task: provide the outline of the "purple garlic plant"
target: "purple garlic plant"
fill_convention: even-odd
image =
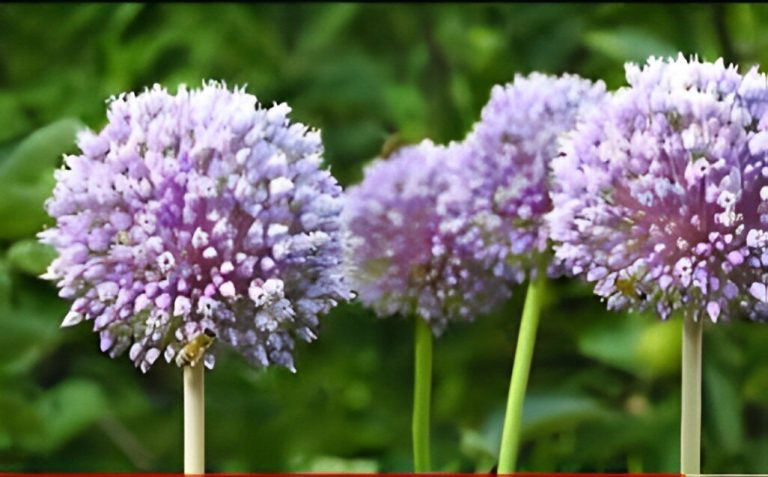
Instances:
[[[764,318],[768,309],[768,248],[768,81],[756,67],[741,75],[735,66],[726,67],[721,59],[713,63],[679,57],[675,59],[650,58],[643,69],[630,63],[625,69],[629,86],[619,90],[606,106],[579,125],[562,147],[562,155],[554,161],[553,212],[548,216],[557,257],[569,271],[595,283],[595,293],[607,301],[608,309],[654,310],[663,320],[678,312],[683,319],[681,422],[681,474],[700,474],[702,352],[704,322],[729,319],[742,312],[753,319]]]
[[[490,100],[482,110],[481,117],[465,140],[466,153],[462,157],[462,169],[466,175],[467,199],[459,202],[460,216],[466,224],[459,240],[474,252],[472,260],[491,270],[505,288],[530,280],[521,319],[499,456],[498,473],[515,473],[521,432],[522,407],[529,374],[541,306],[545,292],[546,275],[557,276],[562,272],[551,261],[549,230],[545,218],[552,208],[550,197],[550,163],[556,154],[559,138],[574,126],[581,116],[603,104],[608,96],[603,81],[593,82],[574,75],[551,76],[540,73],[532,73],[527,76],[517,75],[511,83],[493,86]]]
[[[768,249],[768,116],[768,87],[765,76],[755,68],[741,75],[735,66],[726,67],[721,59],[712,64],[680,56],[675,60],[649,59],[644,68],[629,63],[625,69],[629,86],[617,91],[613,100],[577,127],[554,162],[553,212],[548,216],[557,257],[569,271],[595,283],[595,293],[607,300],[609,309],[654,309],[664,319],[679,310],[687,318],[717,321],[740,310],[755,319],[768,313]]]
[[[425,139],[419,144],[401,148],[387,158],[379,158],[366,167],[362,183],[347,190],[343,219],[345,231],[345,261],[351,286],[359,295],[360,300],[382,317],[396,314],[421,317],[430,324],[435,334],[441,334],[449,321],[470,319],[489,310],[510,294],[491,273],[471,260],[474,253],[460,238],[465,224],[456,209],[457,204],[467,200],[464,179],[458,167],[465,150],[459,143],[443,147]]]
[[[71,326],[88,319],[99,334],[101,350],[115,358],[127,349],[131,360],[145,373],[161,354],[170,362],[183,346],[204,331],[241,353],[254,366],[265,367],[275,364],[294,370],[292,352],[295,340],[314,341],[320,315],[350,296],[341,269],[342,248],[340,232],[341,188],[328,171],[321,168],[323,149],[319,132],[288,120],[290,109],[285,103],[262,109],[255,97],[240,89],[228,90],[224,84],[209,82],[200,89],[188,90],[182,85],[175,96],[158,86],[139,94],[123,94],[109,101],[108,123],[99,133],[83,132],[77,140],[82,153],[65,157],[65,167],[56,172],[56,188],[45,206],[57,224],[39,234],[42,241],[53,246],[59,254],[44,277],[57,281],[61,297],[74,301],[61,326]],[[203,360],[212,369],[215,355],[207,353]]]
[[[345,264],[350,283],[363,303],[372,308],[381,317],[397,314],[415,319],[414,356],[414,402],[412,428],[415,472],[430,472],[429,429],[433,335],[440,335],[451,321],[472,319],[491,310],[494,306],[509,296],[510,290],[500,279],[474,259],[473,243],[464,241],[466,222],[459,213],[461,205],[469,200],[460,167],[466,148],[459,143],[441,147],[426,139],[419,144],[401,148],[387,158],[378,158],[365,169],[362,183],[348,189],[343,216],[345,240]]]

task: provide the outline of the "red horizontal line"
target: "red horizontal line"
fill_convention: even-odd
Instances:
[[[100,472],[80,473],[49,472],[29,473],[0,472],[0,477],[75,477],[79,476],[88,477],[128,477],[134,475],[144,477],[188,477],[192,474],[148,473],[104,473]],[[363,474],[359,473],[305,472],[295,472],[293,473],[270,474],[261,473],[257,474],[227,473],[205,474],[205,477],[270,477],[285,476],[296,477],[304,475],[319,477],[329,477],[333,476],[348,477],[370,477],[383,475],[389,477],[403,477],[424,476],[424,474],[386,473]],[[683,474],[600,474],[596,473],[582,474],[550,472],[521,472],[512,474],[497,474],[519,477],[545,477],[550,475],[560,477],[632,477],[636,476],[657,477],[683,477]],[[494,474],[458,474],[442,472],[432,472],[427,475],[435,477],[476,477],[480,475],[496,475]]]

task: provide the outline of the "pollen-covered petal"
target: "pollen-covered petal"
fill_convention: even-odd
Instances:
[[[63,320],[60,326],[65,327],[73,326],[81,322],[83,318],[82,314],[73,311],[69,311]]]

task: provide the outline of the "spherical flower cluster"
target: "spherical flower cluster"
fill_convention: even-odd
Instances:
[[[77,140],[82,154],[65,157],[65,167],[57,171],[55,191],[45,206],[57,225],[41,233],[41,240],[55,247],[59,254],[45,276],[58,282],[61,297],[74,300],[63,327],[89,319],[100,336],[100,349],[114,357],[129,349],[130,359],[145,373],[162,353],[169,362],[183,346],[205,331],[238,351],[256,366],[280,365],[294,370],[292,354],[295,339],[314,341],[319,316],[350,295],[341,270],[342,247],[340,237],[341,188],[329,172],[320,168],[323,149],[319,132],[287,119],[290,108],[284,103],[264,110],[253,95],[212,82],[195,91],[180,87],[176,96],[157,86],[138,95],[124,94],[109,102],[107,125],[97,134],[84,131]],[[211,369],[215,355],[207,353],[203,361]]]
[[[618,91],[606,107],[581,124],[562,146],[562,155],[553,162],[556,190],[552,193],[554,209],[549,218],[557,256],[571,272],[584,274],[611,309],[653,309],[664,319],[677,310],[690,319],[708,318],[714,322],[742,308],[753,319],[768,312],[766,285],[768,281],[768,169],[768,82],[756,68],[742,75],[735,66],[686,59],[681,55],[676,59],[650,59],[642,69],[630,63],[625,69],[629,86]]]
[[[351,285],[363,303],[373,308],[380,317],[398,314],[409,316],[416,314],[430,324],[435,334],[440,334],[450,320],[469,320],[486,312],[509,295],[508,288],[493,283],[493,275],[471,260],[472,253],[459,239],[465,223],[456,214],[452,206],[465,200],[462,176],[457,168],[463,150],[460,145],[439,146],[426,139],[419,144],[400,148],[388,158],[378,158],[365,169],[363,182],[347,190],[343,220],[345,228],[345,258]]]
[[[573,127],[580,115],[602,103],[607,96],[605,85],[600,81],[594,83],[574,75],[552,76],[532,72],[529,76],[516,76],[513,82],[503,86],[497,85],[492,89],[490,102],[483,108],[481,118],[467,137],[464,170],[467,176],[467,184],[471,189],[470,200],[463,204],[468,223],[472,225],[465,240],[475,242],[474,250],[478,252],[478,259],[511,283],[522,282],[529,273],[533,274],[546,258],[542,255],[549,250],[549,232],[544,219],[545,214],[551,210],[549,175],[550,161],[557,153],[558,137]],[[546,262],[552,276],[558,272]]]

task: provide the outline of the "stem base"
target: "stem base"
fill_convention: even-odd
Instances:
[[[681,415],[681,474],[700,474],[701,416],[702,355],[703,329],[703,318],[696,321],[684,318],[683,329],[682,364],[682,392]]]
[[[204,367],[202,363],[198,363],[194,366],[187,366],[183,367],[184,395],[184,474],[204,474]]]
[[[428,324],[422,319],[417,316],[415,335],[414,396],[412,430],[414,461],[414,472],[429,472],[431,467],[430,458],[430,410],[432,367],[432,333]]]

